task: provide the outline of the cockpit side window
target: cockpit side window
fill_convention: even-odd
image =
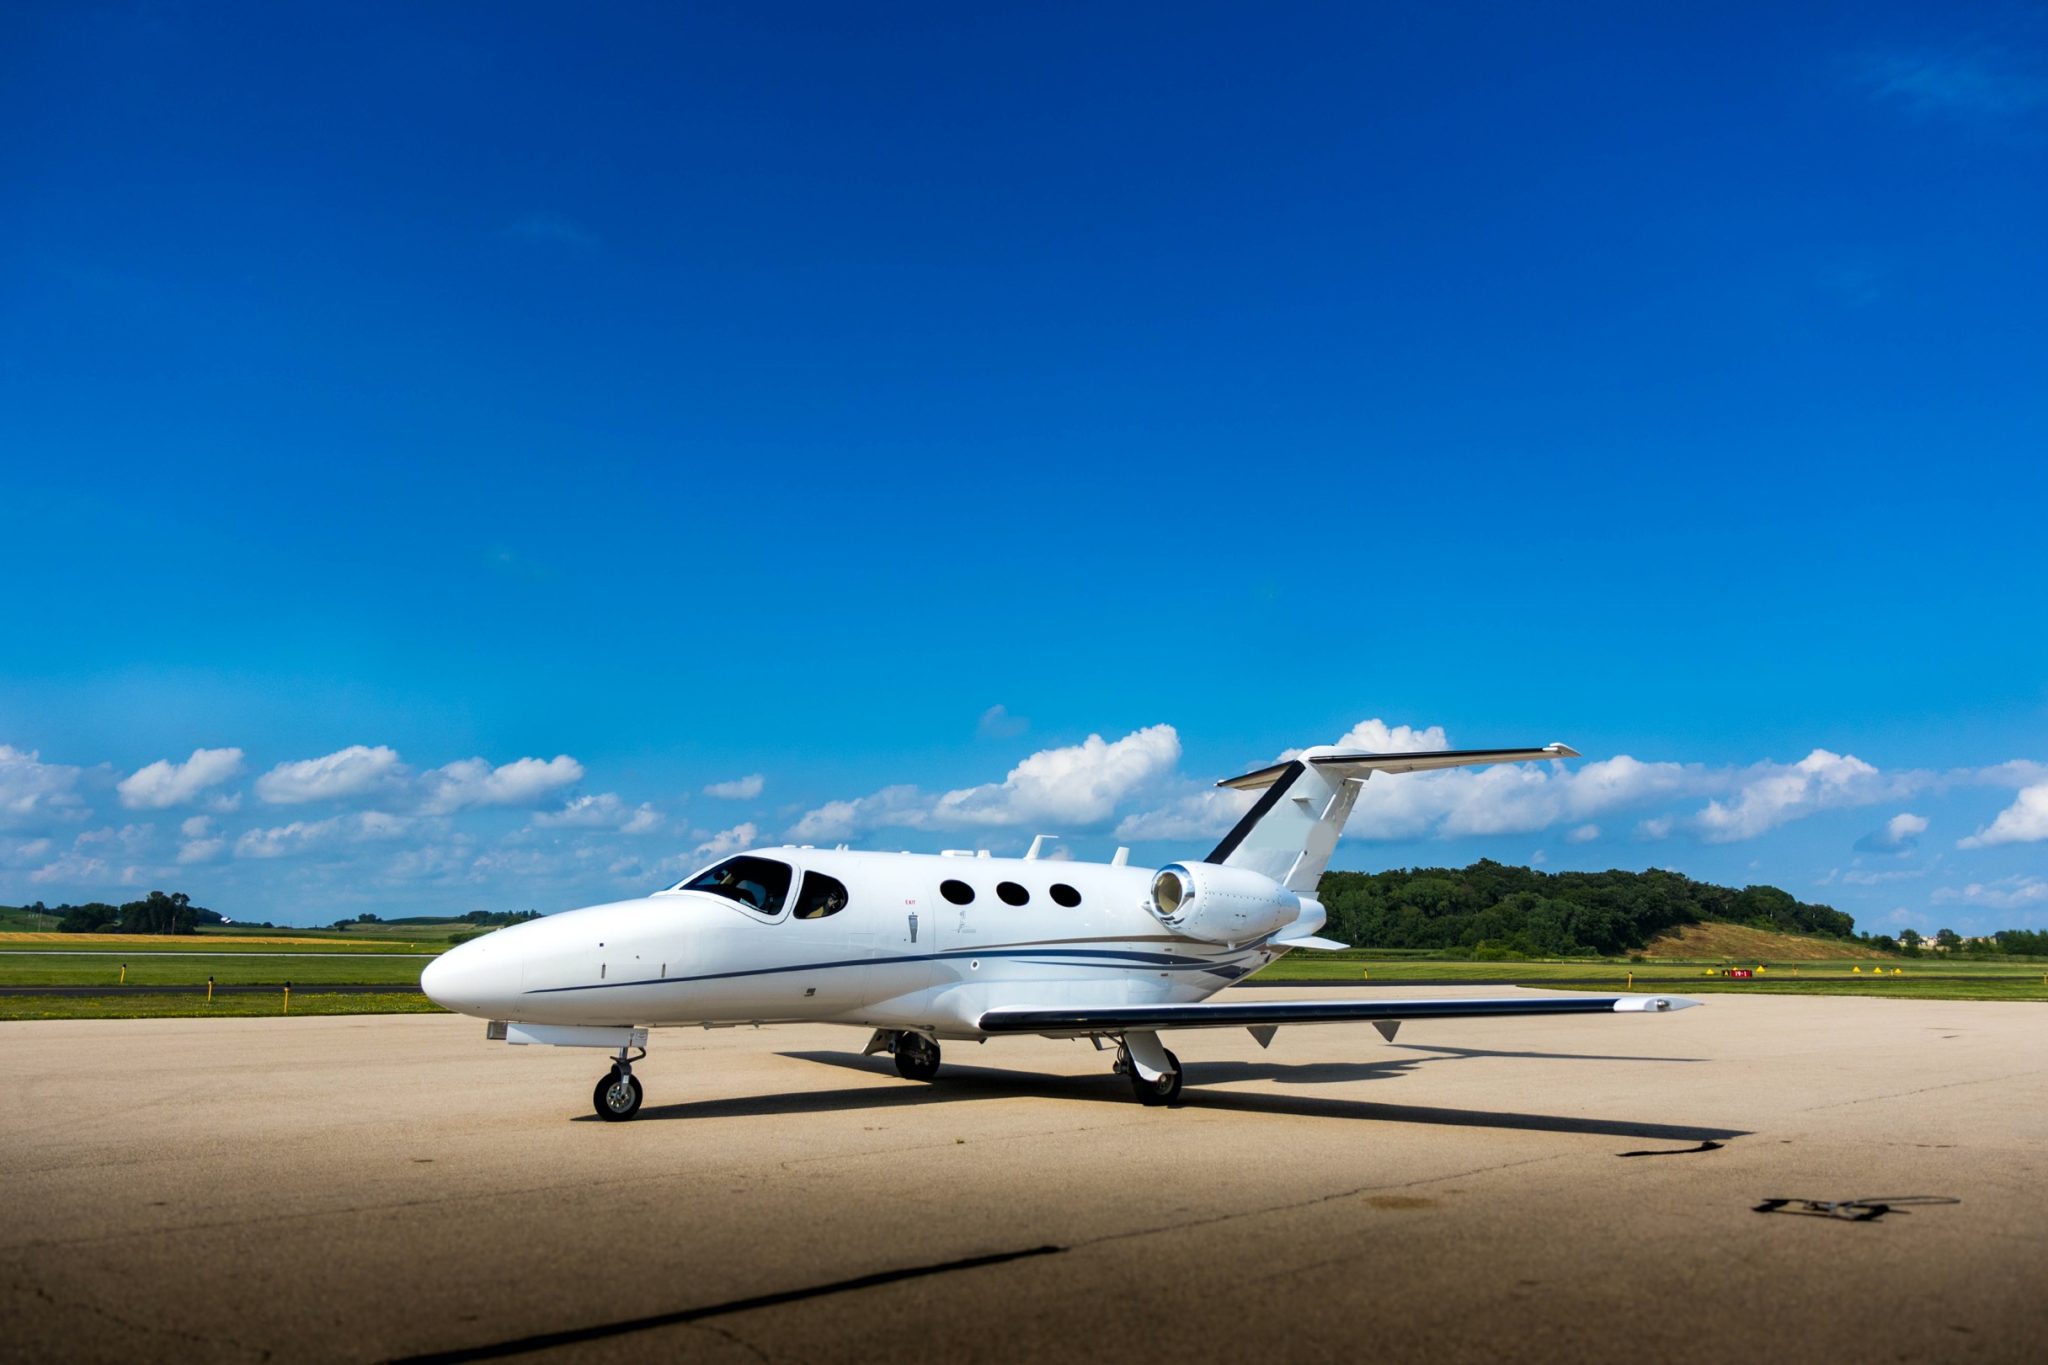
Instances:
[[[680,886],[678,890],[706,892],[732,900],[749,909],[767,916],[778,915],[787,899],[793,872],[787,864],[754,856],[738,856],[717,864]]]
[[[800,920],[821,919],[835,914],[846,907],[848,900],[847,888],[839,880],[815,871],[804,872],[793,918]]]

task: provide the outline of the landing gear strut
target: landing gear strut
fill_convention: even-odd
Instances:
[[[906,1079],[921,1081],[931,1081],[937,1073],[940,1063],[941,1052],[937,1042],[923,1034],[910,1031],[901,1031],[896,1034],[893,1049],[895,1064],[900,1075]]]
[[[642,1084],[632,1073],[632,1062],[638,1058],[627,1058],[626,1049],[622,1048],[609,1073],[598,1082],[593,1093],[594,1109],[600,1119],[610,1122],[624,1121],[633,1117],[640,1109],[644,1096]]]

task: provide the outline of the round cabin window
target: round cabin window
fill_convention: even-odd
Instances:
[[[1020,907],[1028,903],[1030,896],[1028,890],[1018,883],[1005,881],[998,885],[998,896],[1008,905]]]
[[[1055,883],[1050,889],[1050,894],[1053,900],[1062,907],[1071,908],[1077,907],[1081,902],[1080,893],[1070,885]]]
[[[972,887],[962,881],[951,879],[942,882],[940,890],[945,899],[954,904],[964,906],[972,903],[975,898],[975,893]]]

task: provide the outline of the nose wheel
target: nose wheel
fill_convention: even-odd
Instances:
[[[642,1084],[631,1072],[630,1063],[621,1062],[614,1065],[613,1069],[598,1082],[593,1094],[594,1109],[600,1119],[610,1122],[624,1121],[633,1117],[640,1109],[644,1095]]]

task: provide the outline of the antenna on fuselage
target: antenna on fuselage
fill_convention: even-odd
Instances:
[[[1129,847],[1119,846],[1111,861],[1110,866],[1123,866],[1127,865],[1130,851]]]
[[[1028,850],[1024,856],[1025,860],[1037,860],[1043,847],[1048,839],[1058,839],[1059,835],[1038,834],[1034,838]]]

